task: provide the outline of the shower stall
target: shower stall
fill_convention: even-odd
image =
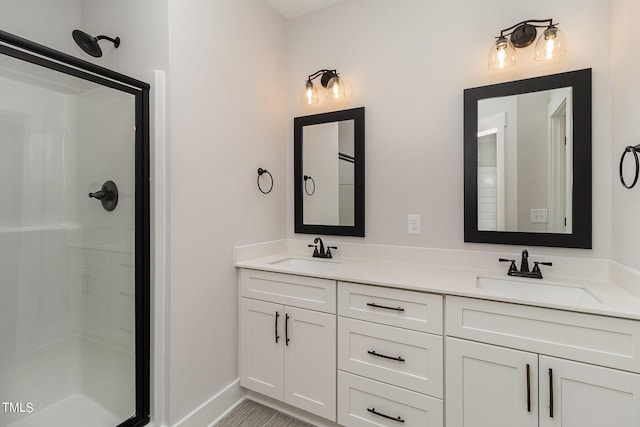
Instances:
[[[142,426],[149,422],[149,284],[149,85],[82,60],[0,31],[0,427],[89,427]]]

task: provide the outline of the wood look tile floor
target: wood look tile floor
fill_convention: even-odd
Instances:
[[[235,408],[225,417],[216,424],[215,427],[234,427],[238,426],[247,427],[313,427],[312,425],[289,416],[278,411],[249,400],[245,400]]]

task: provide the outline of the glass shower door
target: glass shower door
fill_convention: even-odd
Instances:
[[[120,425],[143,425],[148,415],[148,233],[148,195],[143,184],[145,157],[141,91],[73,68],[56,65],[58,72],[48,68],[46,58],[32,57],[34,64],[0,54],[0,427],[112,427]]]

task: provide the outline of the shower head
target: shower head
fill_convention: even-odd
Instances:
[[[119,36],[114,39],[105,35],[101,35],[94,37],[82,31],[78,30],[74,30],[72,33],[73,38],[80,48],[85,52],[90,55],[94,57],[102,57],[102,51],[98,43],[99,41],[104,39],[109,41],[113,43],[115,48],[118,48],[120,44],[120,40]]]

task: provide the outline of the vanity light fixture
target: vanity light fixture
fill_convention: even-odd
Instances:
[[[311,105],[319,102],[318,92],[312,81],[320,76],[322,86],[327,89],[327,97],[332,100],[341,100],[346,97],[346,93],[344,84],[336,70],[330,70],[322,69],[308,76],[307,80],[301,94],[301,103]]]
[[[539,20],[530,19],[516,24],[500,31],[500,35],[496,37],[496,41],[492,45],[488,59],[488,69],[503,69],[515,64],[516,60],[516,48],[523,48],[531,45],[537,36],[537,28],[545,28],[545,30],[536,43],[534,61],[548,61],[553,59],[566,53],[566,40],[564,35],[557,27],[558,23],[553,23],[553,19]]]

